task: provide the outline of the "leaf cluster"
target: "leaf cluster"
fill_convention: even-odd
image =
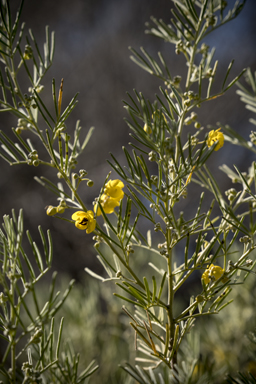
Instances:
[[[39,299],[40,282],[49,271],[51,267],[53,253],[51,236],[49,230],[46,237],[40,225],[38,228],[41,240],[42,253],[39,246],[33,240],[30,233],[25,231],[29,246],[29,253],[23,246],[24,241],[23,214],[21,210],[17,218],[13,210],[12,217],[4,216],[3,232],[0,229],[0,261],[1,265],[0,282],[1,288],[0,331],[2,354],[0,365],[0,373],[10,381],[27,383],[34,378],[35,380],[50,375],[61,378],[64,367],[74,359],[75,363],[73,369],[72,378],[73,382],[80,383],[96,369],[91,366],[82,374],[78,376],[78,364],[79,358],[71,351],[70,346],[64,351],[61,359],[61,340],[63,325],[63,318],[59,325],[57,334],[54,319],[55,315],[62,307],[72,288],[74,281],[71,282],[61,298],[59,292],[55,292],[57,273],[52,275],[47,302],[42,303]],[[67,376],[64,374],[62,381]]]

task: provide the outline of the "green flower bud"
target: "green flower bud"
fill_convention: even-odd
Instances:
[[[122,277],[122,273],[119,269],[116,273],[116,276],[117,278]]]
[[[251,240],[249,236],[244,236],[240,238],[239,237],[239,242],[243,243],[247,243],[251,241],[249,240]]]
[[[202,295],[198,295],[196,298],[196,301],[199,303],[203,302],[205,299]]]
[[[57,208],[53,206],[52,207],[51,205],[47,207],[46,213],[48,216],[52,216],[56,214],[57,212]]]
[[[65,212],[65,207],[64,207],[60,205],[57,207],[57,212],[55,212],[61,214]]]
[[[82,169],[80,170],[79,171],[79,175],[81,178],[86,176],[88,174],[86,170]]]
[[[156,163],[157,159],[157,155],[154,151],[150,151],[152,152],[149,152],[148,157],[149,161],[154,162],[155,161]]]
[[[92,187],[94,184],[95,183],[91,180],[88,180],[87,185],[88,187]]]

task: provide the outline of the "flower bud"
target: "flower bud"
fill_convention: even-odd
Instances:
[[[88,174],[86,170],[82,169],[80,170],[79,171],[79,175],[81,178],[86,176]]]
[[[122,277],[122,273],[119,269],[116,273],[116,276],[117,278]]]
[[[243,243],[247,243],[251,241],[249,240],[251,240],[249,236],[244,236],[240,238],[239,237],[239,242]]]
[[[151,130],[150,125],[149,127],[147,123],[146,122],[143,129],[147,134],[151,134],[152,132],[152,128]]]
[[[87,185],[88,187],[92,187],[94,184],[95,183],[91,180],[88,180]]]
[[[46,213],[48,216],[52,216],[56,214],[57,212],[57,208],[53,206],[52,207],[51,205],[47,207]]]
[[[157,161],[157,155],[154,151],[150,151],[152,152],[149,152],[148,157],[149,161],[151,161],[152,162]]]
[[[65,207],[64,207],[60,205],[59,205],[56,210],[56,214],[57,213],[61,214],[65,212]]]
[[[199,303],[203,302],[205,299],[202,295],[198,295],[196,298],[196,301]]]

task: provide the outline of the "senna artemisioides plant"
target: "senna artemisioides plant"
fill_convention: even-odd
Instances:
[[[99,276],[86,267],[86,271],[103,282],[114,281],[117,287],[116,295],[126,303],[123,308],[135,333],[136,347],[140,354],[136,368],[128,365],[123,368],[140,383],[165,382],[160,369],[167,370],[168,382],[184,382],[184,364],[179,363],[179,351],[185,339],[199,317],[217,314],[231,302],[228,297],[233,285],[242,284],[256,264],[248,256],[254,250],[255,164],[251,164],[248,173],[241,173],[237,167],[232,169],[225,165],[221,168],[239,187],[223,191],[208,166],[209,161],[228,141],[254,151],[255,132],[248,142],[226,125],[212,126],[207,134],[198,122],[197,107],[209,108],[211,100],[223,95],[238,81],[245,71],[231,78],[232,61],[228,67],[218,90],[213,92],[213,83],[217,73],[218,61],[214,61],[214,52],[203,41],[207,35],[238,16],[246,1],[227,2],[222,0],[173,0],[171,24],[152,18],[147,32],[173,45],[176,53],[184,57],[185,78],[171,73],[170,64],[159,52],[158,61],[142,48],[140,53],[132,49],[132,60],[150,74],[159,79],[159,93],[152,103],[141,93],[135,90],[124,104],[130,117],[127,121],[133,140],[130,149],[124,148],[125,165],[120,164],[113,153],[109,164],[118,176],[112,179],[107,175],[93,207],[86,206],[79,192],[94,184],[83,168],[75,172],[78,156],[84,151],[92,132],[91,128],[86,137],[80,142],[81,127],[78,121],[72,138],[67,132],[66,120],[76,104],[76,95],[64,109],[62,105],[63,81],[57,90],[54,79],[52,85],[53,113],[45,105],[43,95],[43,76],[52,63],[54,45],[47,29],[44,54],[41,54],[31,31],[25,49],[21,48],[22,32],[17,36],[19,13],[15,22],[11,24],[8,1],[6,11],[1,11],[1,64],[5,71],[1,70],[1,110],[13,113],[18,117],[17,126],[13,131],[15,137],[1,133],[2,150],[1,156],[12,165],[26,163],[34,166],[43,165],[51,167],[57,179],[52,181],[43,176],[35,179],[56,195],[58,203],[47,207],[46,214],[62,219],[93,236],[99,260],[105,268],[106,276]],[[184,215],[180,210],[182,198],[190,199],[192,182],[197,192],[197,207]],[[255,100],[240,83],[240,94],[251,110],[255,113]],[[23,93],[17,80],[21,69],[30,82],[29,95]],[[192,296],[183,287],[193,278],[201,282],[201,289]],[[238,238],[243,247],[239,256],[233,254],[233,247]],[[178,309],[176,303],[181,291],[188,305]],[[247,75],[255,95],[255,80],[248,70]],[[160,371],[158,379],[152,370],[159,367]],[[34,140],[26,137],[27,132],[34,135]],[[19,58],[18,65],[14,59],[16,54]]]

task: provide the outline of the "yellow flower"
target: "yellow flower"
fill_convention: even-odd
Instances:
[[[222,277],[224,273],[224,271],[220,266],[216,266],[212,264],[205,270],[205,271],[202,275],[202,280],[203,280],[205,284],[210,284],[208,283],[212,280],[216,280],[215,281]]]
[[[102,208],[106,214],[110,214],[114,212],[115,207],[120,206],[120,201],[124,198],[124,194],[123,190],[124,186],[123,182],[118,179],[114,179],[116,180],[109,180],[106,184],[104,189],[104,193],[101,195],[100,199],[100,203],[102,207]],[[99,205],[95,204],[94,208],[94,212],[95,212],[97,216],[101,215],[102,213],[100,208]]]
[[[114,208],[120,205],[119,199],[116,199],[105,194],[102,194],[100,199],[100,203],[102,207],[102,208],[106,214],[110,214],[114,212]],[[101,215],[102,213],[100,208],[99,205],[95,204],[94,208],[94,212],[95,212],[97,216]],[[96,211],[96,206],[97,208],[97,214]]]
[[[117,179],[115,180],[109,180],[105,186],[104,190],[104,194],[111,198],[116,199],[119,201],[123,199],[124,193],[121,189],[125,187],[124,186],[123,182]]]
[[[75,226],[79,229],[82,230],[86,230],[87,235],[88,234],[94,231],[94,230],[96,226],[96,220],[94,219],[94,215],[92,211],[86,211],[88,212],[80,211],[76,211],[72,216],[72,220],[76,221],[75,222]]]
[[[208,147],[211,147],[217,140],[218,142],[218,143],[214,150],[217,151],[224,145],[224,136],[222,132],[219,132],[221,128],[218,128],[220,129],[210,131],[208,135],[207,142]]]

